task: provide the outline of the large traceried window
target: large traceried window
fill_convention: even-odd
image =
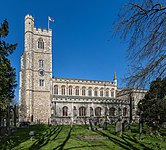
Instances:
[[[109,115],[111,116],[115,116],[115,108],[113,107],[112,106],[109,110]]]
[[[69,86],[69,95],[72,95],[72,86]]]
[[[69,107],[65,106],[62,108],[63,116],[68,116],[68,108]]]
[[[98,89],[97,86],[94,90],[94,96],[96,96],[97,98],[98,94]]]
[[[88,96],[92,96],[92,89],[91,86],[88,90]]]
[[[101,108],[100,107],[96,107],[95,110],[95,116],[100,117],[101,115]]]
[[[55,85],[54,88],[54,94],[56,94],[57,96],[58,92],[58,85]]]
[[[103,88],[101,88],[100,91],[100,97],[103,97]]]
[[[82,107],[79,108],[79,116],[86,116],[86,108],[82,106]]]
[[[61,86],[61,94],[64,95],[65,95],[65,86],[63,86],[65,85]]]
[[[127,114],[127,108],[125,106],[123,109],[123,116],[126,116]]]
[[[39,60],[39,68],[44,68],[44,60]]]
[[[86,94],[86,88],[84,87],[82,87],[82,95],[85,96]]]
[[[40,49],[44,49],[44,42],[42,38],[39,38],[38,41],[38,48]]]
[[[79,88],[78,85],[75,89],[75,95],[79,95]]]

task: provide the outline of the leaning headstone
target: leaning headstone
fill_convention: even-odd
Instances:
[[[116,134],[119,134],[121,137],[122,133],[122,121],[123,120],[119,119],[118,120],[116,123],[115,130]]]

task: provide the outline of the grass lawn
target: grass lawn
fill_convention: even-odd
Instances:
[[[4,138],[0,143],[0,150],[40,150],[95,150],[124,150],[122,149],[131,150],[162,150],[166,150],[166,137],[145,135],[142,135],[142,140],[138,140],[137,126],[133,128],[132,132],[124,132],[122,138],[114,134],[114,127],[109,126],[108,130],[102,130],[92,131],[88,130],[88,126],[81,126],[77,125],[72,127],[68,126],[59,125],[50,127],[47,125],[33,125],[28,128],[19,128],[16,133],[14,133],[9,137]],[[36,131],[35,140],[30,140],[29,131]]]

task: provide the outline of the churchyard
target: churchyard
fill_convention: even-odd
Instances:
[[[144,126],[143,133],[139,141],[139,129],[137,124],[131,126],[130,130],[124,131],[121,136],[114,131],[118,128],[113,125],[108,125],[107,130],[102,129],[97,126],[92,127],[95,129],[92,131],[89,125],[75,125],[71,126],[67,125],[56,125],[52,126],[46,125],[32,125],[27,128],[17,128],[17,131],[8,136],[1,137],[0,142],[0,149],[3,150],[27,150],[25,149],[34,150],[90,150],[111,150],[109,149],[118,150],[144,150],[166,150],[166,136],[161,136],[156,134],[154,135],[150,135],[145,132],[148,128],[147,126]]]

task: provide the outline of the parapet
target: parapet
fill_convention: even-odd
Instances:
[[[105,85],[109,85],[114,86],[114,84],[112,82],[108,81],[93,80],[79,79],[64,78],[53,78],[53,81],[56,82],[60,82],[64,83],[62,82],[75,83],[81,83],[85,84],[83,83],[88,84],[97,84],[100,85],[98,84]]]
[[[32,15],[28,14],[25,16],[25,21],[27,19],[31,19],[33,22],[32,28],[34,28],[29,30],[33,31],[33,34],[47,36],[52,36],[52,30],[51,29],[47,30],[46,28],[42,29],[43,28],[36,28],[34,25],[34,17]],[[29,27],[29,24],[27,24],[27,27]],[[30,26],[31,26],[31,25],[30,24]]]
[[[34,17],[32,15],[28,14],[25,16],[25,20],[28,19],[32,19],[34,22]]]
[[[37,34],[47,36],[52,36],[52,30],[49,29],[48,31],[46,28],[42,29],[43,28],[38,28],[34,27],[34,34]]]

